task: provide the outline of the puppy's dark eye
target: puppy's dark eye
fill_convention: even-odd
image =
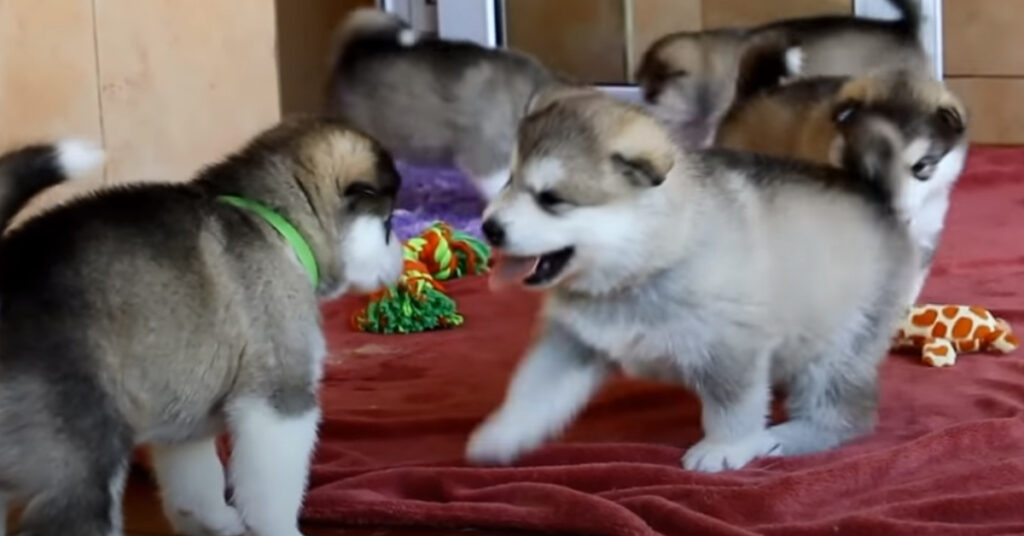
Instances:
[[[553,209],[568,204],[563,197],[551,190],[545,190],[536,194],[537,203],[543,208],[547,210]]]
[[[671,71],[666,75],[666,79],[683,78],[689,76],[689,72],[685,70],[681,69],[679,70]]]
[[[833,112],[833,119],[836,124],[843,124],[849,122],[857,113],[860,109],[860,104],[854,101],[845,101],[836,106]]]
[[[922,181],[928,180],[934,171],[935,163],[933,159],[926,157],[913,164],[911,170],[915,178]]]
[[[380,192],[374,187],[366,183],[353,183],[346,188],[345,192],[345,196],[351,198],[371,198],[380,195]]]

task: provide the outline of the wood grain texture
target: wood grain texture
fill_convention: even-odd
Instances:
[[[363,7],[374,7],[376,2],[372,0],[276,0],[276,16],[279,80],[282,115],[318,113],[323,109],[326,82],[330,67],[328,63],[331,36],[336,25],[352,10]]]
[[[969,130],[972,141],[976,143],[1005,145],[1010,144],[1024,144],[1024,103],[1020,100],[1024,92],[1024,78],[948,78],[947,82],[950,88],[964,99],[970,113]]]
[[[0,151],[29,142],[49,140],[58,137],[74,136],[100,142],[101,134],[93,24],[92,0],[0,0],[0,125]]]
[[[620,83],[626,80],[626,55],[625,16],[622,0],[511,0],[506,3],[506,42],[509,47],[531,54],[551,68],[588,83]]]
[[[1020,0],[944,0],[943,5],[944,65],[945,73],[950,76],[1024,75],[1024,3]]]
[[[95,0],[101,106],[106,143],[109,154],[107,180],[114,182],[138,180],[181,180],[189,177],[201,167],[223,157],[279,118],[279,99],[276,54],[274,0]]]
[[[739,26],[751,26],[785,18],[829,14],[851,14],[853,10],[853,0],[702,0],[702,21],[704,29]]]

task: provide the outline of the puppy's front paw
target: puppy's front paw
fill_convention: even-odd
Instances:
[[[466,458],[470,463],[477,465],[510,465],[524,452],[535,446],[526,441],[515,427],[495,420],[488,420],[472,434],[467,445]]]
[[[717,442],[704,438],[685,453],[682,459],[683,467],[689,470],[708,472],[716,472],[741,468],[747,464],[756,457],[770,455],[779,449],[779,442],[766,430],[732,442]]]
[[[231,506],[223,504],[206,505],[201,511],[178,509],[168,513],[169,520],[176,533],[182,536],[242,536],[247,534],[246,528],[237,510]]]

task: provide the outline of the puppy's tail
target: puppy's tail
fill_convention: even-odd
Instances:
[[[362,8],[354,11],[342,20],[335,29],[332,40],[329,64],[332,69],[339,70],[343,62],[357,54],[375,49],[388,49],[413,46],[419,37],[416,32],[398,16],[371,8]]]
[[[916,39],[919,34],[919,30],[922,19],[922,13],[920,0],[888,0],[891,5],[899,12],[900,16],[897,23],[903,33]]]
[[[91,143],[77,140],[67,140],[53,144],[43,144],[26,146],[0,155],[0,230],[6,229],[11,220],[25,205],[30,199],[43,190],[67,180],[84,175],[98,168],[105,161],[105,154],[102,149]]]
[[[736,89],[736,100],[739,101],[778,86],[786,80],[799,76],[803,69],[804,51],[793,40],[782,33],[773,32],[756,38],[746,49],[740,59]]]
[[[847,112],[856,115],[853,117],[841,118],[837,121],[838,129],[843,140],[843,149],[841,157],[841,166],[869,187],[890,206],[897,210],[905,184],[905,174],[903,169],[902,154],[905,143],[904,137],[897,127],[890,121],[881,117],[868,115],[862,116],[856,112]]]

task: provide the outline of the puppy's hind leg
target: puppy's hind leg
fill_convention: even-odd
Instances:
[[[836,447],[847,441],[870,432],[875,425],[877,410],[877,378],[867,376],[855,377],[819,369],[808,371],[790,385],[788,407],[789,421],[771,427],[770,432],[779,442],[781,446],[779,454],[786,456],[808,454]]]
[[[210,439],[172,445],[154,445],[152,451],[155,471],[161,493],[164,512],[176,533],[185,536],[239,536],[245,533],[245,527],[237,511],[226,503],[224,470],[216,451],[215,439]]]
[[[233,501],[253,536],[299,536],[298,518],[306,487],[311,456],[315,445],[320,414],[312,387],[279,389],[271,398],[247,397],[231,401],[227,410],[229,427],[234,443],[230,466],[231,480],[234,486]]]
[[[813,453],[835,447],[845,442],[868,433],[874,428],[877,418],[878,394],[877,382],[879,361],[886,354],[890,341],[889,331],[885,323],[880,323],[855,336],[852,344],[840,344],[832,349],[832,353],[814,362],[792,379],[788,387],[787,407],[789,415],[789,421],[770,427],[770,433],[781,443],[781,455],[797,455]]]
[[[34,497],[29,502],[21,518],[19,536],[120,536],[122,532],[122,497],[129,464],[129,451],[125,450],[116,461],[109,459],[80,467],[86,470],[80,471],[78,466],[70,471],[66,480]],[[83,458],[94,453],[82,453]]]
[[[473,463],[488,464],[509,464],[522,454],[537,447],[551,436],[561,431],[574,417],[603,383],[609,372],[609,365],[564,329],[554,325],[548,325],[545,332],[518,368],[509,387],[503,404],[473,433],[467,448],[467,459]]]

